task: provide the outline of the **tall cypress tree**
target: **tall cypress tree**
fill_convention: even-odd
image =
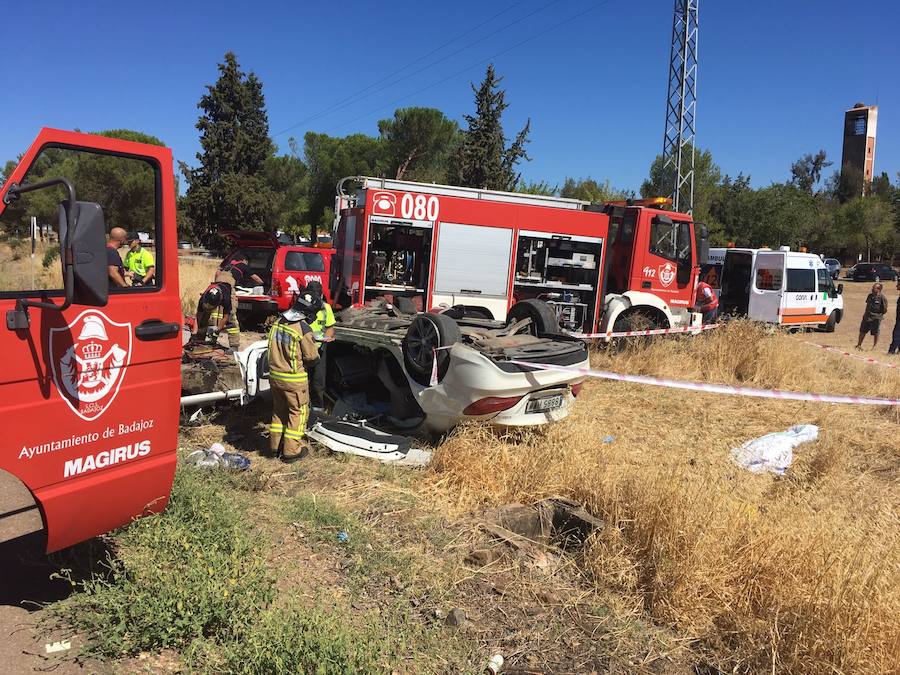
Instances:
[[[270,138],[262,84],[254,73],[242,73],[234,53],[228,52],[218,68],[220,74],[216,84],[208,86],[198,105],[202,113],[197,123],[202,151],[196,155],[199,165],[195,170],[181,166],[189,185],[183,205],[193,224],[195,238],[207,245],[215,246],[219,243],[218,230],[231,228],[250,229],[265,229],[271,227],[273,196],[264,176],[263,167],[275,150]]]
[[[487,69],[485,77],[478,89],[472,84],[476,106],[475,115],[464,115],[467,126],[460,145],[451,162],[450,177],[457,185],[498,190],[514,190],[521,176],[516,170],[517,164],[523,159],[528,160],[525,147],[530,129],[530,119],[516,137],[512,144],[507,147],[502,125],[502,114],[509,104],[505,102],[505,91],[499,87],[501,81],[491,64]]]

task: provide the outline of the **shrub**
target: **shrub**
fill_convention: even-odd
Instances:
[[[51,245],[45,252],[43,256],[42,265],[44,269],[48,269],[53,262],[59,259],[60,253],[60,249],[59,245]]]

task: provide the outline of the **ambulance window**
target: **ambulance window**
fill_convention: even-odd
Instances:
[[[793,269],[789,268],[787,271],[787,292],[816,292],[816,274],[814,269]]]
[[[290,251],[286,254],[285,263],[285,269],[288,271],[301,271],[324,272],[325,268],[323,259],[321,254],[308,252]]]
[[[818,290],[821,291],[827,290],[831,288],[833,284],[828,270],[824,268],[817,269],[817,274]]]
[[[123,264],[130,246],[126,243],[109,251],[110,260],[115,256],[122,261],[128,286],[124,288],[110,286],[110,292],[152,292],[158,288],[153,280],[141,286],[141,280],[148,272],[152,258],[155,277],[161,278],[161,261],[157,253],[161,239],[161,212],[159,208],[159,178],[157,168],[146,160],[80,149],[44,147],[32,163],[20,183],[33,184],[55,178],[66,178],[73,184],[77,201],[98,203],[102,208],[107,232],[114,228],[137,234],[140,242],[135,253],[130,256],[131,271]],[[61,184],[20,195],[0,212],[0,297],[49,297],[61,295],[63,286],[58,227],[60,202],[68,197]]]
[[[782,269],[778,267],[769,268],[759,267],[756,272],[755,285],[758,290],[780,290],[782,285],[783,275]]]

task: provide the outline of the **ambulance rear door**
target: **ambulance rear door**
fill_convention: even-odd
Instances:
[[[781,307],[785,284],[785,256],[784,252],[761,251],[756,254],[753,269],[753,275],[750,292],[748,316],[754,320],[770,323],[780,323]]]

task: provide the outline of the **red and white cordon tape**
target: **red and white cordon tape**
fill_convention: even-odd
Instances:
[[[807,341],[803,341],[804,344],[847,357],[860,361],[872,364],[880,365],[880,366],[893,369],[900,369],[900,364],[892,364],[844,351],[837,348]]]
[[[647,336],[686,333],[692,333],[697,334],[703,331],[718,328],[723,324],[706,324],[708,325],[657,329],[652,329],[615,332],[611,331],[603,333],[571,333],[572,336],[580,339],[611,338],[639,336]]]
[[[585,368],[544,364],[518,360],[511,360],[507,362],[539,369],[582,374],[591,377],[641,384],[721,394],[747,396],[763,398],[817,402],[891,406],[900,406],[900,399],[872,398],[843,395],[835,395],[761,389],[717,384],[692,382],[647,376],[631,375]]]

